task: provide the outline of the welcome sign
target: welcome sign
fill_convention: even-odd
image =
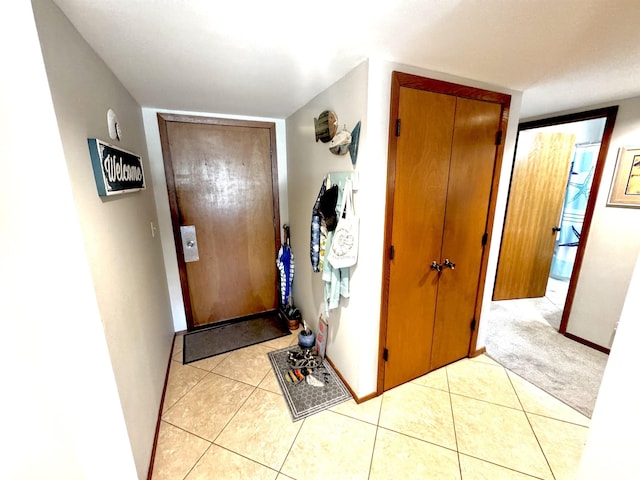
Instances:
[[[107,196],[145,189],[145,182],[141,156],[124,150],[94,138],[89,138],[88,142],[97,189],[100,196]]]

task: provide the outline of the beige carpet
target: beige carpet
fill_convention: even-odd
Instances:
[[[491,314],[489,319],[486,343],[487,354],[501,364],[580,412],[591,417],[602,378],[608,355],[569,339],[557,332],[557,326],[560,322],[561,309],[546,297],[535,299],[526,299],[492,302]]]

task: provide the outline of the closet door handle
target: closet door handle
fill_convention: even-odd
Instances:
[[[442,270],[442,265],[437,263],[434,259],[430,266],[431,270],[436,270],[437,272],[441,272]]]
[[[553,226],[552,229],[552,233],[554,233],[554,234],[561,231],[561,228],[557,226]]]
[[[454,268],[455,270],[455,263],[451,262],[447,257],[444,262],[444,266],[449,268],[453,270]]]

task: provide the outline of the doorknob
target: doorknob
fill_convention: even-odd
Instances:
[[[552,229],[552,233],[554,233],[554,234],[561,231],[561,228],[557,226],[553,226]]]
[[[431,263],[430,267],[432,270],[436,270],[437,272],[441,272],[442,270],[442,265],[437,263],[435,260]]]
[[[453,270],[454,268],[455,270],[455,263],[451,262],[447,257],[444,262],[444,266],[449,268]]]

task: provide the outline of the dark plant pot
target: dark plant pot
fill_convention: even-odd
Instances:
[[[298,333],[299,346],[302,348],[308,349],[313,347],[315,343],[315,334],[310,330],[303,330]]]
[[[296,330],[299,328],[301,320],[301,315],[299,310],[291,308],[289,309],[281,308],[279,314],[280,312],[280,317],[286,321],[288,326],[289,330]],[[288,314],[292,312],[292,315]]]

